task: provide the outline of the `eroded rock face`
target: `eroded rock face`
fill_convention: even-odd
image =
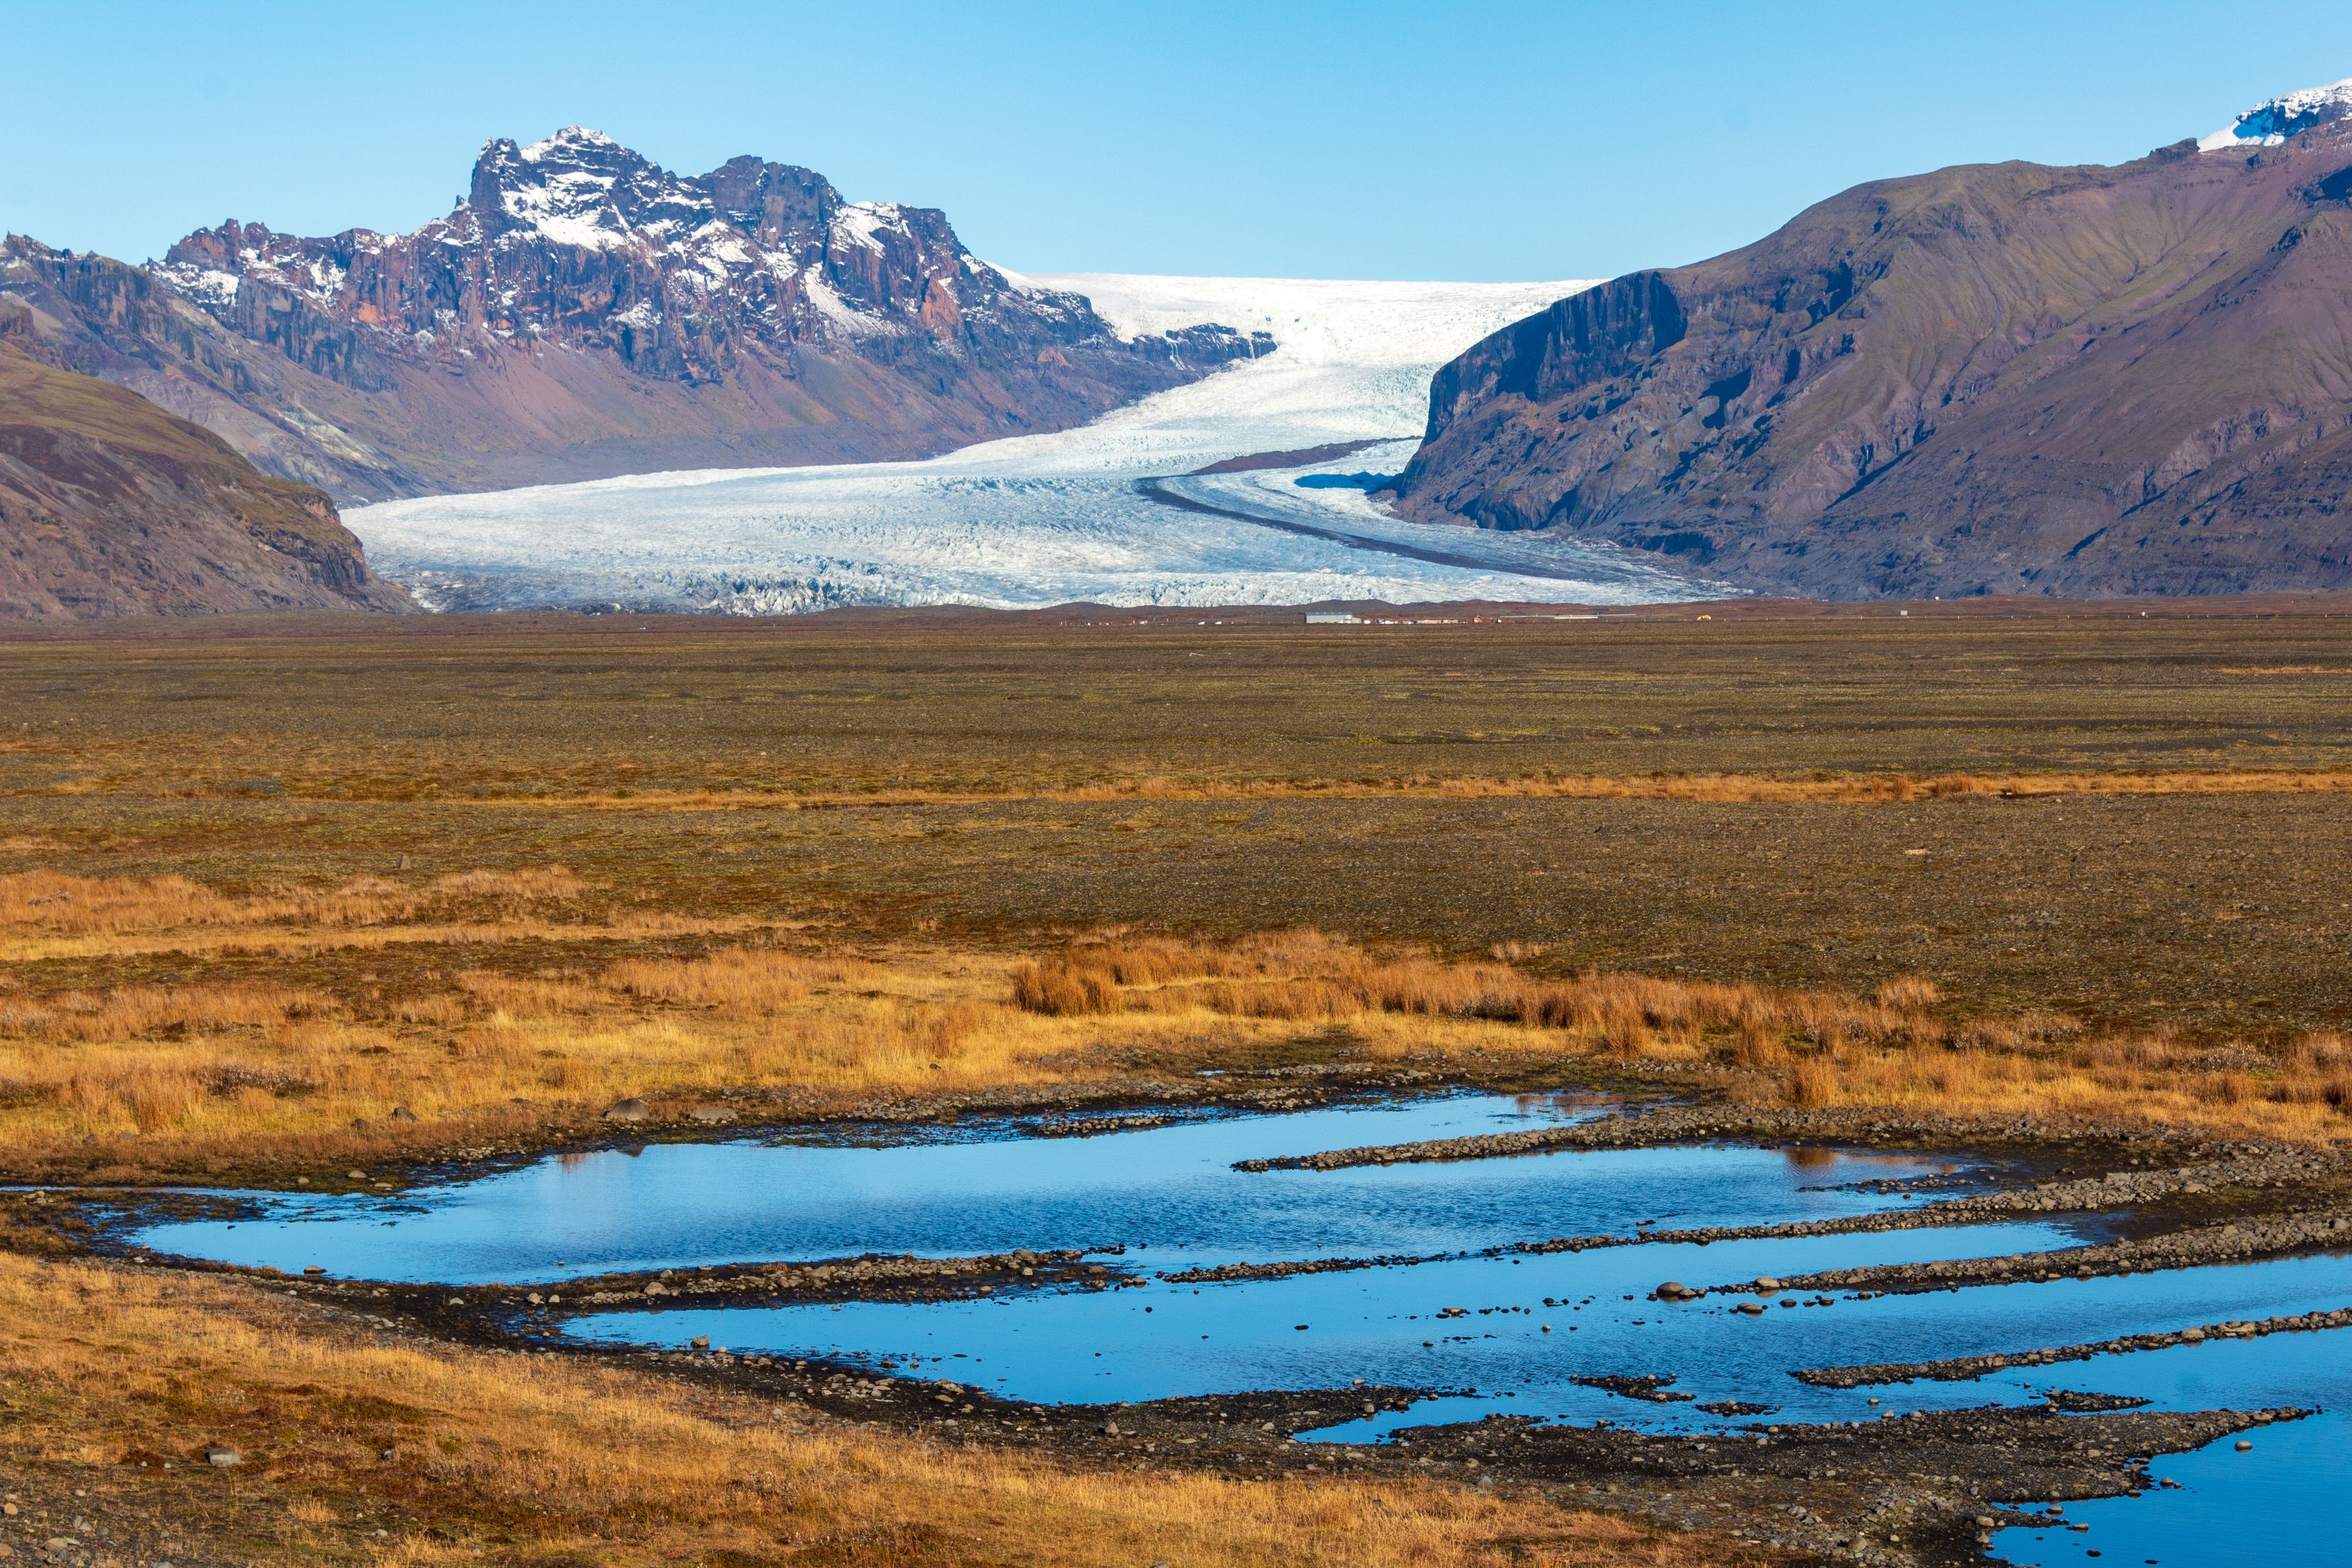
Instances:
[[[326,496],[306,486],[264,476],[211,433],[165,412],[126,388],[44,364],[15,348],[8,317],[0,314],[0,622],[92,620],[297,609],[414,610],[406,593],[375,575]]]
[[[53,363],[125,382],[215,429],[265,468],[365,498],[593,477],[667,468],[905,458],[1006,434],[1063,426],[1273,347],[1214,324],[1125,341],[1080,296],[1028,287],[965,250],[943,213],[891,203],[849,202],[814,171],[742,156],[698,177],[672,174],[597,132],[571,128],[529,146],[497,139],[483,148],[464,202],[413,233],[299,237],[235,220],[184,238],[151,270],[59,252],[17,238],[0,250],[0,284],[44,317],[37,338]]]
[[[1745,588],[1831,598],[2270,591],[2352,586],[2352,400],[2336,370],[2352,316],[2352,123],[2324,93],[2310,104],[2242,116],[2245,136],[2177,144],[2120,167],[1970,166],[1862,185],[1815,205],[1754,246],[1693,266],[1623,277],[1495,334],[1440,370],[1423,447],[1400,481],[1407,515],[1570,532],[1655,552],[1694,575]]]

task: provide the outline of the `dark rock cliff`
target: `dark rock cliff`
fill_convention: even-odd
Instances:
[[[301,608],[413,610],[408,595],[374,574],[326,496],[312,488],[262,475],[213,434],[158,408],[123,387],[43,364],[11,344],[22,320],[0,313],[0,620],[75,620]]]
[[[1973,166],[1864,185],[1820,204],[1759,244],[1695,266],[1624,277],[1493,335],[1443,369],[1433,384],[1427,440],[1399,483],[1407,515],[1555,530],[1663,553],[1694,574],[1745,588],[1838,598],[2028,592],[2080,595],[2352,587],[2352,122],[2326,120],[2272,146],[2169,147],[2122,167]]]

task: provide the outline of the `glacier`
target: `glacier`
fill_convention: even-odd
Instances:
[[[1278,351],[1058,433],[999,439],[921,461],[785,468],[673,471],[562,485],[376,503],[344,513],[375,566],[435,610],[572,608],[770,615],[860,605],[961,605],[1013,609],[1081,602],[1127,607],[1301,604],[1332,600],[1636,603],[1717,595],[1631,552],[1526,534],[1400,521],[1358,489],[1299,487],[1307,472],[1393,472],[1416,447],[1433,371],[1477,340],[1591,283],[1412,283],[1007,272],[1016,285],[1081,293],[1127,337],[1211,321],[1272,333]],[[1202,476],[1192,471],[1235,457],[1372,442],[1333,462]]]

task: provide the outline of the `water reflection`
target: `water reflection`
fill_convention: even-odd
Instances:
[[[1770,1407],[1781,1421],[1853,1420],[1888,1410],[2025,1402],[2053,1386],[2145,1396],[2176,1408],[2345,1404],[2352,1397],[2352,1337],[2301,1333],[2048,1366],[1982,1382],[1837,1391],[1797,1383],[1794,1368],[1985,1354],[2326,1309],[2352,1300],[2352,1259],[2337,1256],[1790,1306],[1741,1317],[1722,1296],[1670,1305],[1648,1299],[1663,1279],[1704,1285],[1823,1269],[2073,1246],[2095,1220],[1521,1255],[1479,1250],[1555,1236],[1777,1223],[1874,1212],[1910,1201],[1875,1184],[1963,1172],[1956,1162],[1815,1148],[1678,1147],[1318,1171],[1234,1172],[1235,1161],[1556,1124],[1608,1110],[1596,1096],[1470,1097],[1262,1117],[1218,1117],[1087,1137],[1026,1138],[1003,1126],[861,1147],[765,1144],[661,1145],[559,1156],[523,1170],[399,1199],[263,1197],[260,1221],[158,1225],[139,1238],[160,1249],[287,1268],[408,1279],[533,1282],[614,1270],[904,1251],[938,1255],[1121,1245],[1145,1287],[920,1304],[659,1309],[579,1320],[568,1331],[583,1340],[680,1346],[703,1334],[714,1344],[956,1378],[1030,1402],[1091,1402],[1370,1382],[1441,1390],[1437,1397],[1315,1436],[1360,1443],[1409,1426],[1497,1413],[1682,1430],[1723,1426],[1697,1406],[1729,1399]],[[2095,1551],[2117,1561],[2214,1564],[2341,1560],[2311,1499],[2340,1475],[2347,1425],[2334,1414],[2156,1466],[2183,1489],[2069,1509],[2090,1532],[2006,1531],[1998,1549],[2018,1563],[2072,1565]],[[1205,1286],[1179,1285],[1155,1276],[1223,1262],[1441,1254],[1439,1262]],[[1573,1381],[1591,1375],[1670,1375],[1688,1404],[1632,1402]]]
[[[1745,1147],[1681,1147],[1308,1172],[1235,1173],[1234,1162],[1338,1147],[1510,1131],[1593,1116],[1603,1107],[1586,1096],[1477,1096],[1269,1116],[1226,1117],[1087,1137],[1024,1138],[1003,1131],[872,1147],[774,1144],[662,1145],[561,1157],[477,1182],[410,1194],[397,1202],[339,1196],[262,1198],[260,1221],[158,1225],[137,1238],[161,1250],[296,1270],[407,1280],[537,1283],[588,1273],[861,1254],[964,1255],[1017,1249],[1130,1247],[1158,1268],[1338,1257],[1446,1253],[1573,1234],[1632,1233],[1643,1220],[1664,1226],[1776,1223],[1872,1212],[1899,1200],[1841,1186],[1841,1178],[1927,1173],[1949,1162],[1833,1155],[1799,1168],[1776,1152]]]

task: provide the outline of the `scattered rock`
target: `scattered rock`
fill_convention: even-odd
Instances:
[[[1696,1396],[1691,1394],[1672,1392],[1670,1386],[1677,1381],[1675,1374],[1649,1374],[1645,1375],[1575,1375],[1570,1380],[1580,1385],[1600,1389],[1624,1397],[1662,1404],[1695,1402]]]
[[[602,1114],[606,1121],[626,1122],[642,1122],[649,1119],[651,1112],[646,1102],[641,1099],[632,1097],[616,1101]]]
[[[2067,1390],[2053,1390],[2044,1395],[2044,1403],[2053,1408],[2070,1414],[2090,1414],[2137,1409],[2149,1406],[2154,1402],[2148,1398]]]

